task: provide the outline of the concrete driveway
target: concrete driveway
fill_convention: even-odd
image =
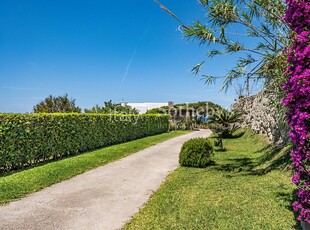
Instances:
[[[119,229],[134,214],[139,211],[139,208],[145,204],[153,192],[157,190],[169,173],[178,167],[178,156],[181,147],[184,142],[192,138],[209,136],[211,132],[207,130],[193,132],[185,135],[168,140],[141,151],[122,159],[109,164],[87,172],[70,179],[54,185],[32,194],[27,197],[4,206],[0,206],[0,229],[69,229]]]

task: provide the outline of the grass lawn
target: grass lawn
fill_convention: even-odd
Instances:
[[[13,173],[0,177],[0,204],[3,204],[13,200],[21,198],[31,193],[39,190],[56,183],[70,178],[86,171],[119,159],[146,148],[171,138],[179,136],[187,133],[190,131],[175,131],[153,136],[152,136],[125,143],[119,144],[71,157],[49,163],[22,171]]]
[[[289,169],[289,148],[274,150],[263,137],[247,132],[241,137],[224,140],[224,146],[228,150],[224,152],[215,152],[213,159],[215,164],[203,169],[181,167],[169,176],[167,180],[152,197],[147,205],[125,225],[123,229],[214,229],[218,230],[249,229],[277,229],[281,230],[298,229],[291,207],[294,191],[294,187],[291,182]]]

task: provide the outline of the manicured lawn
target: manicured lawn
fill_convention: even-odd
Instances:
[[[298,229],[291,207],[294,188],[290,180],[289,163],[289,149],[275,150],[270,147],[263,137],[248,132],[239,138],[224,140],[224,147],[228,148],[226,152],[215,152],[213,159],[215,164],[203,169],[182,167],[170,175],[167,180],[152,197],[149,202],[124,228],[129,229],[212,229],[220,230],[261,229],[277,229],[281,230]]]
[[[49,163],[19,172],[0,177],[0,204],[6,203],[12,200],[21,198],[31,193],[56,183],[67,179],[89,170],[116,160],[166,140],[175,137],[188,133],[190,131],[174,131],[172,132],[166,133],[137,140],[100,149],[76,156]]]

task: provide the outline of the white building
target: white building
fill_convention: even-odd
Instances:
[[[158,108],[164,106],[168,106],[168,105],[167,101],[166,103],[149,103],[145,102],[147,103],[128,103],[126,104],[140,111],[138,112],[141,114],[142,114],[149,110],[154,108]]]

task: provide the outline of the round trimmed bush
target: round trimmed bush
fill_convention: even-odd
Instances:
[[[194,138],[184,143],[181,149],[181,151],[179,157],[179,162],[181,166],[196,167],[206,167],[211,161],[211,156],[213,153],[213,147],[211,143],[208,139],[204,138]]]

